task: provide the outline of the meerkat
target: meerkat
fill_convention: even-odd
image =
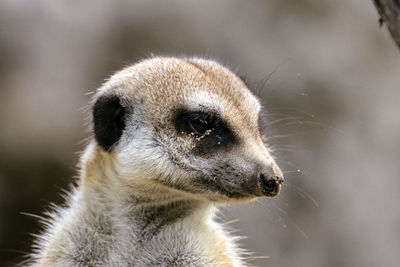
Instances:
[[[238,76],[215,61],[197,58],[153,57],[130,66],[115,74],[96,91],[91,102],[93,136],[81,157],[78,184],[68,196],[66,207],[56,208],[46,222],[44,232],[38,236],[31,259],[30,266],[246,266],[234,237],[230,236],[221,224],[214,221],[214,215],[219,205],[246,202],[262,197],[272,197],[278,195],[284,176],[270,153],[261,135],[259,121],[261,106],[259,101]]]

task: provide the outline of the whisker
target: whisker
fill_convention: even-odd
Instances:
[[[279,162],[281,167],[285,165],[286,165],[292,168],[296,169],[300,169],[299,167],[290,161],[286,160],[282,157],[281,156],[278,160]]]
[[[284,108],[280,108],[280,110],[286,110],[293,111],[297,113],[303,113],[301,114],[308,116],[306,117],[314,118],[315,116],[316,115],[307,112],[303,110],[295,108],[286,107]]]
[[[303,237],[308,239],[309,237],[300,227],[290,216],[289,213],[282,209],[278,207],[276,203],[273,203],[274,207],[276,208],[282,213],[287,216],[287,220],[288,218],[290,222]],[[283,228],[287,228],[287,225],[284,221]]]
[[[282,170],[283,174],[294,173],[301,173],[299,174],[303,173],[299,170],[301,169],[296,169],[298,170],[287,171],[283,171]]]
[[[260,204],[261,204],[262,207],[267,209],[268,212],[271,212],[278,217],[278,221],[283,223],[282,227],[285,228],[286,228],[286,224],[284,218],[278,213],[273,210],[263,202],[258,199],[255,201]],[[276,204],[273,205],[276,207]]]
[[[269,136],[265,139],[269,140],[285,138],[297,136],[304,135],[312,133],[312,131],[303,131],[305,132],[300,132],[292,134],[285,134],[279,135]]]
[[[302,124],[302,122],[299,118],[293,117],[285,117],[287,118],[282,118],[271,121],[260,126],[264,129],[270,128],[272,126],[282,122],[293,123]]]
[[[279,148],[273,148],[273,151],[276,152],[312,152],[310,151],[306,151],[300,148],[296,149],[297,148],[281,148],[277,147]]]
[[[284,65],[291,59],[289,58],[287,59],[286,59],[280,63],[269,73],[264,76],[256,85],[254,89],[255,92],[257,96],[261,96],[261,91],[265,89],[266,88],[266,84],[270,81],[271,77]]]
[[[285,181],[283,185],[285,185],[290,189],[295,192],[299,194],[302,198],[310,200],[318,209],[319,207],[319,205],[317,201],[308,193],[299,187],[286,181]]]
[[[308,239],[309,237],[297,224],[293,222],[294,227],[302,234],[304,238]]]

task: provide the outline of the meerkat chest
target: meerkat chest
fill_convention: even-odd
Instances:
[[[150,238],[137,241],[136,245],[138,257],[132,260],[137,264],[145,266],[241,266],[239,259],[234,250],[233,246],[219,229],[201,229],[204,227],[192,228],[188,228],[171,226],[161,230]]]

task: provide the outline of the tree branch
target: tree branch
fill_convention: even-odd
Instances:
[[[380,23],[385,23],[388,28],[394,40],[399,48],[400,50],[400,0],[374,0],[375,7],[376,7],[381,18],[380,19]]]

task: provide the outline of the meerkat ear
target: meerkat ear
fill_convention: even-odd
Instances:
[[[120,97],[116,95],[105,95],[99,97],[96,101],[93,107],[93,125],[94,135],[97,142],[105,151],[110,152],[115,144],[118,142],[125,128],[125,108],[122,106]]]

